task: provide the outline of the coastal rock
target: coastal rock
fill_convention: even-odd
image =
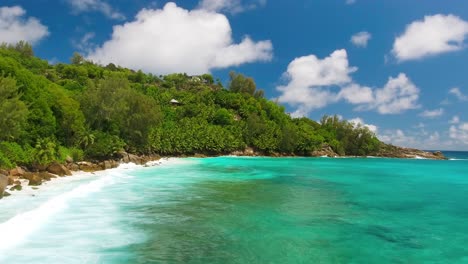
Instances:
[[[15,181],[15,178],[14,178],[10,176],[8,178],[8,185],[13,185]]]
[[[119,162],[115,161],[116,160],[112,160],[110,161],[111,165],[111,168],[117,168],[119,166]]]
[[[71,171],[76,171],[80,170],[80,168],[78,164],[74,163],[69,163],[65,166]]]
[[[72,157],[68,156],[66,158],[66,162],[69,163],[73,163],[73,161],[74,161]]]
[[[34,173],[28,173],[23,176],[23,178],[29,180],[29,185],[32,186],[38,186],[42,184],[42,178],[38,175]]]
[[[375,155],[381,157],[401,158],[405,158],[428,159],[443,160],[447,159],[443,154],[443,153],[439,151],[435,152],[429,152],[416,149],[399,147],[391,145],[385,145],[385,146],[381,148],[379,152]]]
[[[141,165],[145,163],[141,157],[131,154],[128,154],[128,158],[129,162],[134,163],[138,165]]]
[[[2,198],[4,194],[4,191],[5,189],[8,184],[8,177],[5,175],[0,174],[0,198]]]
[[[250,147],[246,147],[248,148],[245,148],[244,153],[245,156],[252,156],[256,155],[256,153],[254,149]]]
[[[47,172],[42,172],[37,175],[42,178],[42,179],[46,181],[50,181],[53,178],[57,178],[56,176]]]
[[[102,169],[107,170],[105,169],[110,169],[112,168],[111,163],[109,160],[107,160],[100,163]]]
[[[322,145],[321,149],[317,150],[314,151],[310,153],[311,156],[316,157],[322,157],[324,156],[329,157],[333,157],[340,156],[328,145]]]
[[[18,185],[15,185],[8,190],[12,191],[21,191],[22,190],[22,186],[20,184],[16,184]]]
[[[17,167],[15,168],[11,170],[10,169],[9,175],[12,176],[21,176],[25,174],[25,172],[21,167]]]
[[[98,166],[100,165],[89,162],[79,162],[78,165],[79,165],[79,169],[86,172],[92,172],[102,170],[101,166]]]
[[[129,155],[128,153],[122,150],[122,151],[117,152],[116,154],[118,158],[120,158],[123,163],[128,163],[130,162]]]
[[[47,167],[47,171],[53,174],[55,174],[61,176],[72,175],[70,171],[65,166],[58,163],[53,163]]]

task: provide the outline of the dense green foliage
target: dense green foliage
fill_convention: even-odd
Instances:
[[[172,74],[165,76],[156,76],[119,67],[113,64],[101,66],[88,61],[78,54],[74,54],[69,64],[50,65],[45,61],[34,56],[30,44],[21,42],[16,45],[1,45],[0,53],[0,167],[10,168],[16,165],[47,164],[55,160],[64,160],[67,155],[75,158],[102,159],[109,158],[122,150],[138,154],[189,155],[197,153],[208,154],[224,154],[250,147],[265,154],[309,155],[326,144],[330,146],[339,154],[354,155],[368,155],[377,151],[381,143],[367,128],[353,125],[336,117],[325,117],[318,123],[306,118],[291,118],[282,106],[264,98],[264,92],[257,88],[253,79],[237,73],[231,73],[228,88],[224,87],[210,75],[190,76],[183,74]]]

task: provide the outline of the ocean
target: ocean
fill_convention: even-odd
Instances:
[[[0,201],[0,263],[196,263],[468,263],[468,152],[445,152],[450,159],[446,161],[372,158],[295,158],[231,157],[170,159],[157,166],[147,167],[124,165],[116,169],[89,174],[84,173],[71,177],[60,178],[35,190],[28,188]]]

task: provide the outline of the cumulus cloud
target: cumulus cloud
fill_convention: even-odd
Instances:
[[[356,34],[352,36],[350,41],[356,46],[359,47],[367,47],[368,42],[371,38],[371,34],[368,32],[365,31],[357,33]]]
[[[458,87],[454,87],[449,90],[449,94],[451,94],[458,98],[461,101],[468,101],[468,96],[462,93],[460,89]]]
[[[357,126],[359,125],[365,127],[366,127],[372,132],[375,134],[377,134],[378,130],[378,127],[376,125],[370,124],[366,124],[363,119],[362,119],[358,117],[356,118],[355,118],[348,120],[350,123],[354,123],[356,127]]]
[[[307,115],[312,110],[324,107],[329,104],[344,100],[352,104],[357,105],[356,110],[370,110],[374,109],[381,114],[397,114],[410,109],[418,108],[419,90],[405,74],[401,73],[395,78],[390,77],[388,81],[383,88],[373,89],[353,82],[350,73],[355,72],[358,68],[349,66],[346,50],[336,50],[329,56],[323,59],[319,59],[314,55],[305,56],[294,59],[289,65],[285,75],[288,81],[286,85],[277,86],[277,90],[282,93],[278,98],[279,102],[286,103],[298,109],[292,114],[295,116]],[[334,88],[339,88],[337,92],[333,91]]]
[[[48,28],[42,24],[39,20],[33,17],[24,18],[26,11],[22,7],[18,6],[11,7],[0,7],[0,43],[7,43],[14,44],[22,40],[34,44],[49,35]]]
[[[400,61],[412,60],[442,53],[457,51],[463,48],[465,39],[468,34],[468,23],[457,16],[437,14],[438,15],[425,16],[424,19],[413,22],[407,26],[405,32],[400,36],[395,39],[392,52],[396,58]]]
[[[273,47],[271,41],[267,40],[255,42],[248,35],[239,43],[233,43],[232,32],[228,19],[224,15],[200,9],[190,11],[179,7],[174,3],[167,3],[163,9],[143,9],[136,16],[135,20],[122,25],[114,26],[112,37],[101,46],[89,53],[87,57],[92,60],[101,63],[115,63],[127,67],[159,74],[164,74],[176,72],[184,72],[190,74],[199,74],[208,72],[212,69],[222,68],[260,61],[271,61]]]
[[[385,131],[382,135],[379,135],[379,139],[382,141],[386,143],[395,145],[399,146],[408,147],[414,146],[417,142],[415,137],[406,135],[401,129],[397,129],[393,130],[389,130]]]
[[[460,123],[460,120],[458,116],[453,116],[451,120],[448,122],[451,124],[456,124]]]
[[[434,118],[442,116],[444,112],[444,110],[443,108],[439,108],[439,109],[430,110],[426,110],[421,113],[420,112],[420,116],[427,118]]]
[[[340,92],[338,93],[338,97],[347,101],[352,104],[371,104],[375,99],[373,90],[369,87],[367,87],[361,86],[355,83],[346,86],[342,88]]]
[[[449,133],[450,138],[459,142],[463,144],[467,144],[468,146],[468,123],[466,122],[462,123],[458,124],[460,125],[454,125],[450,126]]]
[[[352,104],[358,105],[355,109],[359,111],[375,109],[379,114],[398,114],[408,110],[419,108],[418,100],[419,98],[419,90],[404,73],[400,73],[396,78],[390,77],[384,87],[372,89],[372,88],[353,83],[342,88],[338,95],[339,99],[343,99]]]
[[[388,81],[384,87],[375,91],[375,102],[369,106],[376,108],[379,113],[384,114],[395,114],[400,113],[407,110],[414,109],[418,108],[419,106],[417,102],[419,97],[419,90],[412,82],[404,73],[400,73],[396,78],[390,77]]]
[[[260,6],[264,6],[267,1],[265,0],[255,0],[243,1],[249,3],[244,3],[240,0],[202,0],[199,4],[199,8],[205,10],[217,12],[226,12],[234,14],[242,12],[256,8]]]
[[[100,12],[109,18],[119,20],[123,20],[126,18],[125,15],[114,9],[111,5],[106,2],[102,0],[68,0],[68,2],[71,6],[73,8],[73,12],[77,13],[86,12]]]
[[[434,131],[430,133],[424,130],[420,131],[409,131],[405,132],[400,129],[394,129],[392,130],[385,130],[382,134],[378,136],[380,140],[386,143],[398,146],[415,148],[428,150],[447,149],[451,149],[455,148],[452,140],[446,140],[442,137],[438,131]]]
[[[331,55],[323,59],[319,59],[314,55],[305,56],[294,59],[288,66],[285,76],[289,81],[289,84],[277,87],[277,89],[282,92],[278,99],[281,102],[290,104],[298,108],[292,116],[298,116],[305,115],[312,110],[323,107],[330,103],[338,101],[337,95],[325,87],[336,86],[346,84],[351,82],[351,78],[349,74],[357,70],[357,68],[348,66],[347,51],[343,49],[334,51]]]

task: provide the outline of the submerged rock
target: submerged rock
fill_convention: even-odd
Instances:
[[[12,191],[21,191],[22,190],[22,186],[20,184],[16,184],[18,185],[15,185],[8,190]]]
[[[53,174],[55,174],[61,176],[72,175],[72,174],[65,166],[58,163],[53,163],[47,167],[47,171]]]

